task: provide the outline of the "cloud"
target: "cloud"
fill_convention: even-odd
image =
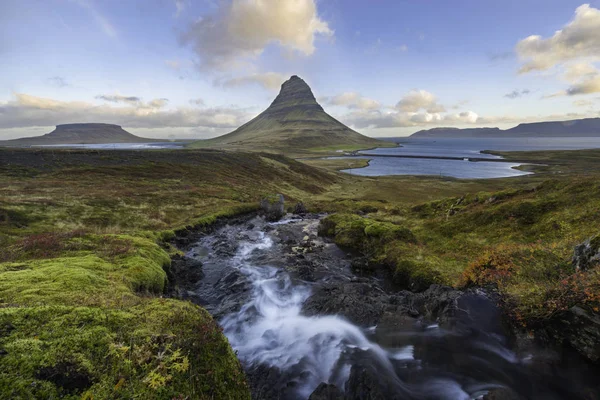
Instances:
[[[184,10],[186,9],[189,4],[189,0],[174,0],[174,2],[176,9],[175,17],[179,17]]]
[[[145,103],[140,99],[139,103],[131,101],[125,101],[123,106],[106,104],[101,105],[80,101],[63,101],[38,97],[26,94],[17,93],[12,100],[5,102],[0,102],[0,129],[42,126],[52,126],[58,124],[80,122],[101,122],[118,124],[126,127],[137,128],[193,127],[214,128],[236,128],[251,117],[247,110],[231,107],[214,107],[210,108],[182,107],[170,110],[164,109],[167,99],[156,99]]]
[[[402,52],[404,52],[408,51],[409,47],[405,44],[402,45],[397,48],[397,49]]]
[[[109,21],[96,9],[94,4],[92,0],[70,0],[86,10],[92,17],[100,27],[104,33],[111,38],[117,38],[117,31]]]
[[[386,111],[379,110],[371,111],[361,111],[352,112],[341,118],[344,121],[359,129],[366,128],[393,128],[423,126],[442,126],[455,125],[474,124],[478,121],[479,117],[474,111],[466,111],[458,113],[452,113],[446,114],[438,113],[418,112]]]
[[[140,103],[141,99],[141,98],[134,96],[111,95],[98,95],[94,97],[99,100],[102,100],[115,103],[121,103],[136,104]]]
[[[569,87],[566,91],[566,95],[570,96],[577,95],[585,94],[600,93],[600,73],[591,77]]]
[[[287,76],[273,72],[269,72],[265,73],[258,73],[250,75],[225,79],[219,79],[215,81],[215,84],[225,87],[237,87],[252,84],[257,84],[269,90],[278,90],[289,75]]]
[[[514,90],[511,92],[504,95],[505,98],[514,99],[530,94],[532,92],[528,89],[524,89],[522,90]]]
[[[70,86],[64,78],[59,76],[55,76],[55,77],[48,78],[48,82],[49,81],[51,85],[61,88],[67,87]]]
[[[189,103],[197,106],[203,107],[205,106],[205,102],[204,100],[200,98],[195,98],[197,99],[191,99],[190,98]]]
[[[513,59],[515,56],[515,52],[513,51],[504,51],[506,52],[502,52],[491,54],[489,57],[491,62],[492,61],[501,61]]]
[[[554,35],[548,38],[537,35],[530,36],[517,43],[516,51],[523,63],[520,69],[521,74],[533,71],[543,71],[570,61],[585,58],[596,60],[600,59],[600,10],[592,7],[588,4],[584,4],[576,9],[574,18],[560,30],[556,31]]]
[[[291,50],[307,56],[315,52],[315,40],[317,36],[332,37],[333,33],[328,24],[318,16],[316,0],[225,0],[220,3],[216,14],[203,17],[194,22],[182,36],[183,43],[191,46],[200,59],[201,68],[223,71],[242,65],[257,58],[269,45],[275,44],[286,50]]]
[[[332,97],[324,97],[319,100],[325,104],[336,106],[345,106],[351,109],[372,110],[381,108],[381,104],[377,101],[373,99],[367,98],[362,96],[356,92],[346,92],[339,95]]]
[[[446,111],[444,106],[438,103],[436,97],[431,93],[424,90],[413,90],[406,95],[397,103],[396,108],[405,112],[416,112],[420,110],[425,110],[429,113],[438,113]]]

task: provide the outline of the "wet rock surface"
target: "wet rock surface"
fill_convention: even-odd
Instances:
[[[393,291],[375,276],[355,276],[351,269],[352,258],[329,241],[317,236],[319,215],[286,215],[282,221],[269,223],[260,218],[224,227],[200,239],[173,268],[188,281],[183,287],[188,298],[208,309],[220,323],[243,364],[255,399],[465,399],[474,398],[503,399],[540,399],[585,398],[586,393],[597,393],[598,388],[590,383],[594,368],[579,377],[567,372],[579,363],[561,364],[561,356],[550,351],[541,352],[530,340],[526,346],[512,347],[493,296],[478,290],[462,291],[434,284],[423,292]],[[595,351],[593,335],[574,329],[581,347]],[[189,271],[200,264],[201,274]]]

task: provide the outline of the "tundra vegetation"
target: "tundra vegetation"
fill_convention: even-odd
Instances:
[[[222,332],[206,311],[190,303],[164,296],[171,257],[179,252],[170,243],[176,232],[208,227],[221,218],[257,210],[260,199],[281,192],[290,206],[301,200],[309,210],[333,213],[322,221],[321,233],[362,256],[361,272],[383,268],[398,287],[419,290],[434,282],[460,287],[485,286],[498,291],[508,312],[524,327],[535,327],[557,312],[576,304],[598,311],[600,277],[598,267],[576,271],[571,261],[574,246],[598,234],[600,211],[600,151],[507,153],[508,157],[522,161],[535,161],[537,175],[496,180],[460,180],[423,177],[356,177],[336,172],[353,160],[294,160],[276,154],[224,152],[211,150],[147,151],[29,150],[0,150],[0,398],[232,398],[250,398],[242,369]]]

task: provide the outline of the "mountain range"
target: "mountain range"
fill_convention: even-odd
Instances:
[[[575,120],[528,123],[523,123],[509,129],[504,130],[497,128],[471,128],[463,129],[446,127],[423,130],[416,132],[410,136],[414,138],[469,138],[512,137],[516,138],[521,137],[600,137],[600,118],[588,118]]]

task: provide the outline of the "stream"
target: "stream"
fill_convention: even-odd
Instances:
[[[494,301],[483,291],[461,291],[436,285],[421,293],[392,290],[383,277],[355,275],[350,268],[353,258],[328,240],[317,236],[319,216],[288,216],[279,222],[269,223],[258,217],[221,228],[189,245],[186,258],[194,261],[201,270],[197,280],[187,287],[183,296],[206,308],[220,324],[245,369],[254,399],[565,399],[590,398],[586,383],[591,378],[578,366],[569,365],[564,356],[535,346],[531,341],[516,341],[504,328]]]

